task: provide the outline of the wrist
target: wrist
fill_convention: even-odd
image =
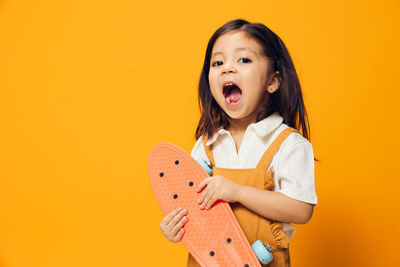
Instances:
[[[240,202],[238,203],[242,202],[245,189],[246,186],[238,184],[237,185],[235,197],[235,202]]]

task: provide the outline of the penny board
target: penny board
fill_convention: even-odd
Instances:
[[[209,210],[201,209],[197,201],[201,194],[196,192],[196,188],[203,179],[210,177],[207,173],[192,157],[179,147],[169,143],[158,143],[150,152],[148,158],[148,172],[152,188],[158,203],[164,215],[168,214],[179,207],[185,208],[188,212],[187,216],[188,220],[184,227],[185,232],[181,241],[188,250],[201,266],[261,266],[232,211],[228,203],[223,201],[216,202]]]

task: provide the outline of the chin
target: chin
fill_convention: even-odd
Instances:
[[[245,118],[245,116],[243,114],[235,112],[226,112],[228,116],[232,119],[236,120]]]

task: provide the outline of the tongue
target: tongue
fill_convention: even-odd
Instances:
[[[240,89],[239,88],[235,88],[233,89],[232,89],[228,97],[226,98],[228,98],[230,103],[235,103],[239,101],[242,93]]]

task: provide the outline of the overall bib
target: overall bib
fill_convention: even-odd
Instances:
[[[233,212],[250,244],[254,243],[255,241],[260,240],[266,245],[270,245],[273,256],[273,260],[266,266],[271,267],[290,267],[289,247],[287,237],[283,230],[280,222],[275,222],[254,213],[239,203],[230,203]],[[264,190],[274,190],[274,181],[271,175],[272,167],[268,170],[271,161],[281,145],[288,135],[296,130],[289,127],[282,131],[265,152],[255,169],[230,169],[214,167],[212,175],[220,175],[238,184],[249,186]],[[206,139],[203,140],[204,147],[209,160],[213,167],[215,165],[212,148],[206,145]],[[187,267],[196,267],[200,266],[190,253],[187,262]]]

